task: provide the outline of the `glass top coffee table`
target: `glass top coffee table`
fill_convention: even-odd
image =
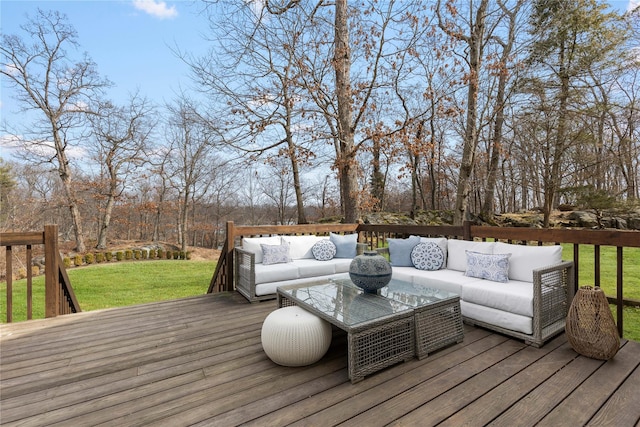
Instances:
[[[366,294],[351,282],[347,273],[327,281],[298,285],[278,287],[278,306],[298,305],[326,320],[348,333],[349,375],[352,382],[360,381],[364,376],[391,365],[411,358],[416,354],[420,359],[433,351],[463,339],[462,321],[458,295],[394,279],[376,294]]]

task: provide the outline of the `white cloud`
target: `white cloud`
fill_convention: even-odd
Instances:
[[[162,19],[167,19],[174,18],[178,16],[177,10],[175,6],[168,7],[166,2],[162,1],[152,0],[133,0],[133,6],[137,9],[155,17]]]
[[[629,0],[627,8],[627,11],[632,11],[639,7],[640,5],[640,0]]]
[[[15,155],[20,158],[44,157],[49,158],[53,157],[55,153],[54,143],[52,141],[45,139],[36,140],[14,135],[5,134],[0,136],[0,152],[4,155],[1,157],[11,157]],[[81,160],[87,157],[87,153],[85,149],[81,147],[74,147],[69,146],[66,149],[67,158]]]

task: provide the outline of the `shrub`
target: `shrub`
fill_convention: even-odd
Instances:
[[[180,259],[181,252],[179,251],[174,251],[173,254],[173,259]]]
[[[104,253],[99,252],[95,254],[95,259],[96,263],[100,263],[104,261],[105,255]]]
[[[164,250],[161,248],[160,247],[157,251],[157,256],[159,259],[163,259],[164,257]]]
[[[33,265],[31,271],[32,269],[32,276],[38,276],[40,273],[40,267],[37,265]]]
[[[124,253],[122,251],[118,251],[117,253],[116,251],[116,260],[118,261],[122,261],[124,258]]]
[[[155,259],[157,256],[156,250],[154,249],[150,249],[148,253],[148,258],[151,259]]]
[[[63,259],[63,266],[67,269],[71,267],[71,259],[69,257],[65,256]]]
[[[139,250],[135,250],[134,249],[133,254],[134,259],[139,260],[142,258],[142,252]]]
[[[104,257],[105,255],[105,260],[108,262],[112,260],[113,254],[112,252],[105,252]]]
[[[89,265],[94,263],[95,258],[93,253],[87,253],[86,255],[85,253],[84,259],[85,263]]]
[[[83,263],[83,259],[82,255],[78,255],[80,254],[76,255],[75,254],[74,260],[74,264],[77,268],[77,266],[81,266]]]
[[[191,259],[191,253],[192,252],[188,251],[186,253],[186,259],[189,260]]]
[[[171,259],[173,258],[173,254],[171,250],[167,250],[166,253],[166,259]]]
[[[18,280],[25,278],[27,275],[27,273],[26,268],[22,267],[20,269],[19,267],[17,274],[15,275],[15,279]]]
[[[125,250],[125,259],[127,260],[131,260],[133,257],[133,251],[129,249]]]

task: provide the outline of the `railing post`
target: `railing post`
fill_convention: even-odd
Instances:
[[[60,284],[59,286],[58,261],[59,257],[58,248],[58,229],[57,225],[45,225],[44,230],[45,266],[45,317],[56,317],[59,313],[60,302],[59,292]]]
[[[233,221],[227,221],[226,228],[227,250],[226,258],[227,262],[227,282],[225,285],[225,291],[234,291],[234,257],[235,235],[235,227]]]
[[[12,300],[13,302],[12,293],[13,271],[13,267],[12,263],[13,261],[12,250],[12,246],[6,246],[6,311],[7,309],[6,315],[7,323],[12,323]]]
[[[473,240],[473,237],[471,233],[471,221],[463,221],[463,239],[468,241]]]

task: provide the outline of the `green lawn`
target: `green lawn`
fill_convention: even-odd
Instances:
[[[631,299],[640,301],[640,248],[623,248],[623,269],[625,282],[623,284],[624,298]],[[601,287],[608,296],[616,297],[616,247],[601,247],[600,259],[601,269]],[[580,267],[579,282],[579,286],[594,285],[594,247],[591,245],[580,245],[579,258]],[[567,244],[563,244],[563,259],[568,260],[573,260],[573,245]]]
[[[74,268],[68,270],[69,277],[82,311],[88,311],[107,308],[132,305],[204,294],[207,290],[216,265],[216,261],[168,260],[162,261],[123,262],[104,264],[96,264],[88,267]],[[18,321],[26,320],[26,280],[20,280],[13,283],[13,320]],[[33,318],[44,318],[44,276],[38,276],[33,279]],[[6,283],[2,283],[0,287],[2,306],[0,310],[0,322],[6,322]]]

